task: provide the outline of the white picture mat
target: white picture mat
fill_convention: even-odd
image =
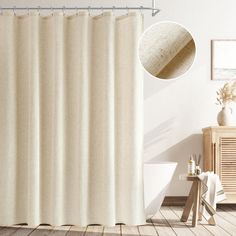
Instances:
[[[213,40],[212,43],[212,79],[214,79],[220,80],[218,79],[229,80],[236,79],[236,40]]]

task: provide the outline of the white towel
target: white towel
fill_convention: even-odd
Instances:
[[[201,208],[200,210],[203,216],[208,220],[216,213],[216,204],[226,199],[226,197],[220,180],[218,175],[214,174],[214,172],[204,172],[198,176],[201,181],[202,181],[201,198]]]

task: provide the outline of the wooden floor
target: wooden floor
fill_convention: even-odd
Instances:
[[[217,214],[215,218],[217,222],[217,226],[211,226],[204,220],[195,228],[191,227],[191,219],[185,223],[180,222],[180,219],[183,208],[181,207],[162,207],[160,211],[154,216],[150,222],[145,225],[137,226],[130,226],[118,225],[114,227],[90,226],[84,228],[73,226],[68,226],[54,227],[41,225],[35,228],[31,228],[27,226],[23,226],[3,227],[5,226],[0,227],[0,236],[24,236],[28,235],[33,236],[100,236],[122,235],[131,236],[137,235],[142,236],[156,236],[161,235],[165,236],[180,235],[186,236],[195,235],[199,236],[216,235],[223,236],[236,235],[236,205],[231,205],[229,206],[220,206],[217,210]]]

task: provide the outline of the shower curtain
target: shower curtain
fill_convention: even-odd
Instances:
[[[22,16],[6,13],[0,16],[0,226],[18,223],[26,223],[33,225],[44,223],[55,225],[71,224],[76,225],[100,224],[113,226],[115,223],[140,224],[144,222],[142,163],[142,75],[137,54],[138,39],[142,31],[142,16],[136,12],[116,18],[110,11],[94,18],[85,12],[80,12],[70,17],[59,13],[44,17],[34,13]]]

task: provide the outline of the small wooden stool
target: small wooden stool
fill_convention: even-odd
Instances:
[[[196,176],[198,175],[192,176],[186,175],[180,175],[180,179],[182,180],[193,181],[190,192],[185,205],[183,213],[181,219],[182,222],[186,222],[188,219],[192,208],[193,210],[192,225],[193,227],[197,226],[197,222],[202,219],[202,216],[199,210],[201,203],[201,180]],[[213,217],[213,215],[208,221],[209,224],[214,225],[215,225],[215,221]]]

